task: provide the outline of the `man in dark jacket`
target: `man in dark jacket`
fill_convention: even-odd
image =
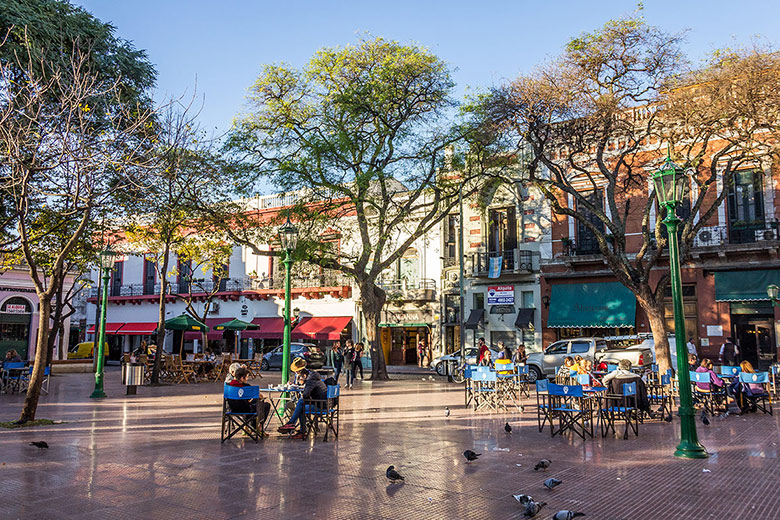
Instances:
[[[279,433],[289,433],[295,429],[295,423],[299,421],[299,430],[292,438],[302,439],[304,436],[304,421],[305,417],[304,410],[304,405],[306,401],[325,401],[327,398],[327,388],[321,378],[320,374],[314,371],[303,368],[297,372],[299,383],[303,382],[303,388],[302,397],[298,401],[289,422],[278,429]]]

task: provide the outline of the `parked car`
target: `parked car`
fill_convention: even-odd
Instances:
[[[313,344],[299,343],[290,343],[290,362],[297,357],[303,358],[307,362],[307,367],[315,370],[324,367],[325,357],[323,352]],[[261,369],[266,371],[272,368],[281,370],[283,356],[282,345],[264,355],[261,364]]]
[[[585,337],[562,340],[550,344],[542,353],[533,353],[528,356],[527,364],[529,368],[529,378],[533,380],[543,377],[554,377],[566,357],[579,355],[583,358],[592,360],[596,363],[604,362],[615,364],[622,359],[629,359],[633,366],[648,366],[654,362],[653,353],[651,349],[641,346],[637,346],[625,348],[610,348],[604,338],[592,337]]]
[[[93,358],[94,342],[83,342],[78,344],[72,349],[68,353],[67,359],[84,359]],[[109,348],[108,343],[104,343],[104,357],[108,356]]]
[[[667,338],[669,345],[670,350],[671,364],[674,370],[677,371],[677,361],[676,342],[676,338],[672,335],[668,335]],[[653,362],[656,362],[654,338],[650,337],[644,339],[637,345],[633,348],[642,348],[651,349],[653,356]],[[686,352],[687,354],[687,347]]]
[[[453,352],[455,353],[437,357],[433,359],[431,366],[437,373],[437,374],[442,376],[446,375],[446,363],[450,361],[454,361],[456,366],[460,365],[460,351]],[[466,364],[476,364],[479,351],[478,347],[467,347],[465,350]],[[498,358],[498,351],[491,349],[491,359],[494,360]]]

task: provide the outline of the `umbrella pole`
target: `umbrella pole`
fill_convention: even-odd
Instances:
[[[181,331],[180,342],[180,358],[182,357],[183,353],[184,334],[184,331]]]

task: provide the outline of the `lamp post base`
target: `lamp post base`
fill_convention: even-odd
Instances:
[[[697,459],[702,459],[710,457],[706,450],[701,444],[688,442],[689,441],[682,441],[677,447],[676,451],[674,452],[674,456],[682,458]]]
[[[95,389],[91,395],[89,397],[93,399],[102,398],[108,397],[102,389]]]

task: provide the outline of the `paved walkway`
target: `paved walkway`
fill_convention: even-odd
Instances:
[[[461,387],[441,382],[410,380],[358,384],[343,396],[341,434],[337,442],[293,441],[274,436],[257,444],[243,438],[219,444],[220,385],[212,384],[141,388],[137,397],[124,397],[117,369],[107,374],[108,399],[97,402],[88,399],[93,381],[87,373],[53,377],[51,395],[42,399],[38,417],[65,420],[65,424],[22,430],[0,430],[0,518],[71,519],[394,519],[523,519],[512,493],[528,493],[549,503],[538,517],[548,519],[561,508],[584,511],[589,519],[611,520],[648,519],[780,519],[778,448],[778,416],[754,415],[713,420],[709,427],[699,425],[700,437],[713,455],[705,461],[678,460],[671,455],[677,442],[679,422],[644,424],[637,439],[607,438],[584,441],[538,433],[530,401],[524,414],[476,414],[463,408]],[[0,395],[0,420],[16,419],[22,397]],[[389,485],[383,474],[390,463],[407,478],[404,485]],[[535,472],[532,465],[543,456],[554,461],[548,472]],[[476,463],[466,464],[461,453],[468,448],[484,454]],[[541,484],[550,475],[565,481],[549,492]],[[27,444],[34,440],[45,440],[52,446],[45,452]],[[514,426],[511,436],[502,431],[506,419]],[[271,373],[263,383],[278,381],[278,373]],[[445,405],[453,412],[445,418]]]

